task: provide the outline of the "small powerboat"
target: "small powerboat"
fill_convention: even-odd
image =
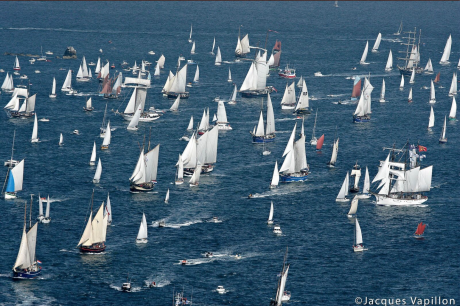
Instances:
[[[210,258],[214,257],[213,256],[213,253],[211,252],[205,252],[205,257]]]
[[[225,292],[225,288],[222,286],[218,286],[216,290],[219,294],[224,294]]]
[[[53,52],[49,51],[46,51],[45,54],[48,55],[53,55]]]
[[[151,55],[155,55],[155,52],[153,51],[149,51],[148,54]]]
[[[72,134],[79,135],[79,130],[74,130]]]
[[[97,64],[93,62],[91,62],[87,65],[90,66],[94,66]]]
[[[165,221],[163,220],[162,219],[159,223],[158,227],[165,227]]]
[[[282,233],[282,231],[279,225],[275,225],[273,230],[273,234],[274,233],[278,235],[281,235]]]
[[[222,222],[217,218],[219,217],[214,217],[210,220],[215,223]]]
[[[156,285],[155,281],[152,281],[149,285],[150,288],[156,287]]]
[[[251,198],[253,198],[253,196],[254,195],[250,194],[248,196],[249,200]]]
[[[123,292],[130,292],[131,290],[131,283],[129,279],[129,275],[128,273],[127,282],[123,283],[121,288]]]
[[[316,72],[315,71],[314,76],[319,77],[323,76],[321,72]]]
[[[39,120],[39,121],[44,122],[49,122],[49,119],[47,118],[42,118],[40,119]]]
[[[236,254],[234,257],[236,258],[234,259],[241,259],[242,258],[240,254]]]
[[[186,260],[182,260],[181,263],[181,265],[186,265],[187,263],[187,261]]]
[[[20,76],[19,79],[28,79],[27,75],[23,74],[25,75]]]

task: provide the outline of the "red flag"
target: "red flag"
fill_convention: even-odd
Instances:
[[[419,152],[423,152],[427,151],[427,147],[426,147],[419,145],[418,148]]]

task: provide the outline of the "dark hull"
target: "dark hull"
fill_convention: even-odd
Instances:
[[[412,69],[407,68],[403,68],[398,66],[398,68],[400,72],[401,75],[410,76],[411,76],[412,72]],[[423,72],[423,68],[420,67],[416,67],[415,69],[415,73],[419,74]]]
[[[370,122],[370,116],[366,115],[364,116],[353,116],[353,122],[355,123],[359,123]]]
[[[131,183],[130,186],[130,191],[135,192],[145,192],[153,190],[154,187],[154,183],[152,182],[148,182],[140,184],[135,184]]]
[[[106,247],[104,243],[100,244],[94,244],[90,246],[80,246],[80,252],[85,253],[100,253],[104,251]]]
[[[28,272],[20,271],[14,271],[13,269],[13,279],[33,279],[37,277],[41,274],[41,268],[40,266],[38,271],[26,271]]]
[[[261,143],[274,142],[276,136],[274,135],[268,135],[266,136],[253,136],[253,138],[252,142],[255,143]]]
[[[173,93],[170,92],[166,93],[168,97],[168,99],[176,99],[179,94],[179,93]],[[186,93],[180,93],[180,97],[182,99],[188,99],[189,97],[189,92],[184,92]]]

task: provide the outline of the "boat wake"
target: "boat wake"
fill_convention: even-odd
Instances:
[[[190,221],[182,223],[168,223],[166,218],[165,222],[165,226],[163,227],[172,228],[179,228],[188,226],[199,223],[200,223],[204,222],[200,219],[192,221]],[[158,221],[153,221],[150,227],[159,227],[159,224],[160,220]]]
[[[68,200],[69,199],[63,198],[65,199],[54,198],[50,198],[50,203],[56,202],[60,202]],[[45,199],[42,198],[42,202],[44,203],[48,202],[47,198]],[[38,202],[39,202],[38,198],[37,201]]]
[[[143,289],[140,287],[135,287],[133,286],[132,285],[130,293],[135,292],[139,292]],[[110,288],[114,289],[118,291],[122,292],[122,290],[120,286],[115,286],[117,285],[110,284]]]
[[[78,253],[80,252],[76,249],[74,250],[70,250],[62,249],[58,251],[63,252],[74,253]]]
[[[153,288],[159,288],[164,287],[172,283],[170,282],[172,281],[165,279],[166,278],[162,275],[155,277],[152,276],[148,278],[144,281],[145,285],[145,287]],[[152,287],[151,286],[154,281],[155,285]]]
[[[275,119],[275,122],[285,121],[289,121],[297,119],[295,118],[282,118],[280,119]],[[277,130],[276,133],[279,133]],[[290,134],[292,131],[289,131]]]
[[[331,95],[327,95],[327,97],[335,97],[346,96],[349,94],[329,94]]]

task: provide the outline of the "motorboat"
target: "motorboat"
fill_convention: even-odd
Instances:
[[[225,288],[222,286],[218,286],[216,290],[219,294],[224,294],[225,292]]]
[[[214,257],[213,256],[213,253],[211,252],[205,252],[205,257],[210,258]]]
[[[316,72],[315,71],[314,76],[319,77],[323,76],[321,72]]]
[[[49,122],[49,119],[47,118],[42,118],[40,119],[39,120],[39,121],[44,122]]]
[[[93,62],[91,62],[87,65],[90,66],[94,66],[97,64]]]
[[[234,257],[236,258],[234,259],[241,259],[242,258],[240,254],[236,254]]]
[[[46,51],[45,54],[48,55],[53,55],[53,52],[51,51]]]
[[[280,77],[285,78],[292,79],[296,77],[296,73],[294,68],[289,68],[289,65],[287,65],[284,70],[280,70],[278,74]]]
[[[282,231],[279,225],[275,225],[273,230],[273,234],[274,233],[278,235],[281,235],[282,233]]]
[[[217,218],[219,217],[213,217],[211,220],[211,222],[217,223],[222,222]]]
[[[72,134],[79,135],[79,130],[74,130]]]
[[[151,55],[155,55],[155,52],[153,51],[149,51],[148,54]]]
[[[18,78],[20,79],[28,79],[27,75],[23,74],[23,75]]]
[[[37,69],[38,70],[33,71],[37,74],[42,72],[41,71]]]
[[[158,227],[165,227],[165,221],[163,220],[162,219],[159,223]]]
[[[130,292],[131,290],[131,283],[129,282],[124,283],[122,284],[122,288],[121,288],[123,292]]]
[[[187,261],[186,260],[182,260],[181,263],[181,265],[186,265],[187,263]]]

